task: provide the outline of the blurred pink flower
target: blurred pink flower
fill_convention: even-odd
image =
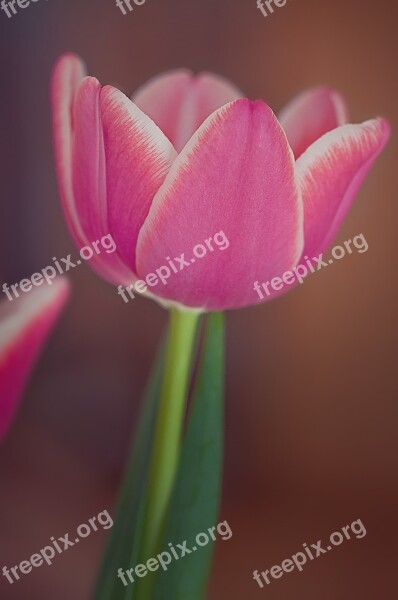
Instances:
[[[258,302],[252,288],[254,280],[267,281],[293,268],[303,256],[316,256],[327,248],[334,237],[367,173],[389,138],[389,124],[383,119],[370,120],[358,125],[347,125],[347,112],[343,101],[337,93],[324,87],[309,90],[294,100],[282,111],[279,120],[264,102],[245,99],[237,88],[215,75],[203,74],[196,77],[184,70],[167,73],[153,79],[133,96],[133,102],[112,86],[102,87],[96,78],[86,77],[83,64],[78,57],[68,54],[60,58],[53,73],[52,96],[57,169],[65,214],[77,244],[81,246],[110,232],[118,249],[111,255],[97,256],[92,262],[95,269],[113,283],[127,285],[144,278],[164,263],[165,257],[175,257],[221,229],[231,242],[228,251],[210,254],[191,269],[186,269],[155,290],[156,295],[164,300],[197,309],[216,310],[242,307]]]
[[[44,343],[64,305],[68,294],[68,285],[66,280],[58,278],[51,287],[34,288],[31,292],[11,302],[7,299],[2,300],[0,304],[0,440],[4,437],[8,430],[16,411],[31,371]]]

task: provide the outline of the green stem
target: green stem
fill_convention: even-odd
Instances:
[[[178,467],[186,403],[187,391],[196,330],[199,317],[199,313],[171,310],[170,324],[167,342],[165,366],[159,409],[157,420],[146,496],[147,500],[144,520],[141,559],[144,562],[158,554],[162,540],[162,534]],[[149,573],[145,578],[138,582],[137,591],[139,600],[150,599],[153,580]]]

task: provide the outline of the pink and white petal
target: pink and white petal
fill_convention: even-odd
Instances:
[[[61,197],[66,220],[75,239],[79,244],[85,237],[81,227],[78,213],[76,209],[73,191],[72,168],[73,112],[74,104],[77,92],[85,76],[85,66],[81,59],[73,54],[63,54],[57,62],[54,68],[51,81],[51,96],[53,116],[53,129],[56,165]]]
[[[22,395],[25,389],[27,381],[40,352],[66,301],[69,287],[65,279],[57,278],[51,287],[34,288],[30,293],[12,301],[5,299],[0,303],[0,440],[4,438],[16,413]]]
[[[101,118],[103,129],[106,172],[106,186],[108,225],[122,259],[131,269],[135,271],[136,247],[138,234],[147,216],[156,193],[164,181],[177,154],[171,143],[150,118],[117,89],[107,86],[101,90],[100,103]]]
[[[291,147],[297,159],[309,146],[326,133],[348,122],[348,110],[342,96],[337,92],[331,89],[324,87],[317,87],[303,92],[294,98],[281,112],[278,117],[281,124],[284,129]]]
[[[214,310],[240,307],[256,303],[257,296],[253,290],[253,282],[258,279],[264,281],[282,273],[296,264],[303,248],[302,207],[295,178],[294,159],[284,133],[270,108],[260,101],[238,100],[214,112],[198,130],[179,156],[155,198],[147,219],[139,234],[137,249],[137,273],[144,278],[164,265],[169,267],[171,274],[165,286],[161,282],[148,290],[160,297],[192,308]],[[179,269],[176,259],[183,253],[189,265],[173,274],[168,256]],[[203,258],[194,257],[200,250],[193,251],[198,243],[208,250]],[[208,241],[215,237],[219,243]],[[224,236],[229,243],[223,242]]]
[[[100,96],[102,87],[96,78],[86,77],[80,86],[75,100],[73,117],[74,123],[72,162],[73,172],[73,188],[76,210],[79,216],[83,237],[79,247],[86,245],[91,246],[94,242],[112,234],[109,223],[108,214],[107,179],[107,168],[105,156],[104,138],[100,112]],[[95,252],[89,264],[101,275],[113,283],[122,283],[126,285],[134,281],[133,264],[125,264],[120,255],[117,248],[114,252],[108,253],[103,250],[99,254]]]
[[[208,116],[222,106],[243,96],[240,90],[224,78],[208,73],[203,73],[196,76],[188,70],[176,70],[153,78],[136,92],[133,97],[133,102],[155,122],[173,144],[177,151],[181,151],[191,137]]]
[[[303,255],[316,256],[328,248],[347,213],[357,192],[369,170],[387,142],[390,134],[389,124],[383,119],[373,119],[358,125],[345,125],[326,134],[316,142],[297,160],[296,167],[299,186],[302,194],[304,210],[304,231],[305,243]]]
[[[77,206],[73,178],[73,155],[76,144],[75,140],[77,127],[81,124],[76,122],[76,102],[81,92],[81,88],[86,86],[86,80],[91,81],[91,78],[86,78],[85,68],[83,63],[79,57],[73,54],[65,54],[60,58],[55,66],[52,77],[51,88],[53,115],[53,127],[55,147],[55,155],[58,179],[63,209],[71,233],[79,248],[89,245],[98,238],[91,236],[91,230],[86,231],[81,221],[85,213],[81,213],[82,206]],[[104,277],[114,282],[130,282],[132,276],[116,257],[107,255],[103,261],[95,254],[91,261],[91,265]],[[113,263],[113,267],[109,270],[109,263]],[[84,134],[89,127],[85,125]],[[90,124],[93,119],[90,115]]]
[[[81,85],[77,94],[74,109],[73,162],[73,186],[76,208],[81,224],[86,239],[95,240],[105,232],[109,234],[107,222],[106,177],[104,142],[100,114],[99,100],[102,87],[98,80],[92,77],[86,77]]]

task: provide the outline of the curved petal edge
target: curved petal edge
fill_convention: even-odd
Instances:
[[[5,298],[0,304],[0,441],[5,437],[17,410],[19,402],[24,391],[30,374],[47,338],[64,306],[68,296],[69,285],[65,279],[59,278],[54,280],[53,286],[35,288],[25,296],[10,301]]]
[[[345,125],[326,134],[316,142],[298,159],[296,166],[299,185],[303,200],[304,212],[304,233],[305,243],[303,255],[313,256],[327,250],[349,209],[359,188],[374,162],[388,141],[390,134],[390,126],[386,120],[379,118],[367,121],[359,125]]]

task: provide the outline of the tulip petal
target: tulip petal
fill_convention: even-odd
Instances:
[[[303,245],[302,207],[295,179],[293,156],[285,135],[270,108],[261,101],[255,102],[243,99],[222,107],[206,120],[175,161],[165,181],[156,196],[147,219],[139,235],[137,249],[137,272],[143,278],[163,265],[167,265],[167,257],[174,259],[184,253],[190,264],[182,270],[172,274],[165,285],[160,283],[150,291],[159,296],[197,309],[220,310],[254,304],[253,282],[261,277],[271,278],[292,267],[300,256]],[[222,235],[217,236],[218,242],[212,242],[212,252],[205,241],[222,231],[229,242],[228,249],[222,242]],[[207,251],[203,258],[193,257],[192,252],[196,244],[202,244]]]
[[[106,180],[105,157],[102,127],[100,116],[99,100],[102,87],[98,80],[92,77],[86,77],[83,81],[76,96],[73,116],[74,122],[72,162],[73,168],[73,188],[76,208],[86,239],[94,240],[108,232],[107,215]]]
[[[294,98],[281,112],[278,117],[281,124],[285,131],[290,145],[293,150],[296,159],[313,143],[323,135],[339,126],[347,123],[348,119],[348,111],[345,103],[341,95],[336,91],[323,87],[319,87],[305,91]]]
[[[243,96],[239,89],[225,79],[210,73],[202,73],[196,76],[187,70],[176,70],[153,78],[136,92],[132,98],[135,104],[153,120],[165,134],[179,153],[207,117],[220,107]]]
[[[390,126],[384,119],[373,119],[358,125],[345,125],[326,134],[311,146],[298,160],[296,164],[298,180],[303,199],[304,211],[304,229],[305,245],[303,255],[316,256],[328,248],[350,207],[355,195],[372,165],[384,147],[390,135]]]
[[[37,359],[41,349],[64,305],[68,294],[68,285],[65,279],[55,279],[51,287],[45,287],[35,288],[26,295],[12,301],[5,299],[0,303],[0,440],[4,437],[13,419],[31,371]]]
[[[112,234],[108,219],[107,176],[107,168],[105,162],[104,138],[100,113],[100,96],[102,88],[99,82],[95,78],[86,77],[81,84],[75,99],[74,110],[74,122],[72,162],[73,166],[73,188],[75,202],[86,244],[91,246],[94,242]],[[103,252],[95,253],[90,262],[91,266],[110,282],[128,284],[134,281],[135,276],[132,270],[132,265],[127,266],[122,259],[117,248],[114,252],[109,253]]]
[[[109,229],[117,245],[119,256],[135,271],[136,245],[138,234],[146,218],[155,195],[164,180],[177,155],[173,146],[157,126],[121,92],[107,85],[101,92],[100,107],[103,130],[106,173],[107,212]]]
[[[94,171],[100,155],[99,148],[99,132],[97,114],[95,107],[95,80],[85,77],[85,67],[80,58],[73,54],[65,54],[58,61],[54,69],[51,88],[56,165],[60,190],[64,213],[71,233],[78,247],[90,246],[101,237],[110,233],[96,226],[96,219],[90,217],[87,200],[95,195]],[[103,253],[99,256],[95,253],[90,262],[91,266],[104,277],[113,282],[131,283],[133,276],[117,255]],[[76,170],[73,166],[76,162],[76,147],[78,158],[87,170],[85,179],[78,178],[78,187],[82,186],[89,195],[82,204],[76,197]],[[75,107],[79,97],[85,99],[85,103],[80,100],[78,114]],[[82,160],[85,149],[91,160]],[[94,201],[95,208],[98,197]],[[78,175],[82,172],[79,168]]]
[[[78,89],[85,76],[85,66],[79,57],[73,54],[64,54],[58,61],[54,67],[51,84],[51,94],[53,113],[53,127],[56,164],[60,190],[65,216],[71,231],[77,243],[86,242],[85,237],[80,224],[80,220],[76,209],[73,191],[72,168],[73,107]]]

